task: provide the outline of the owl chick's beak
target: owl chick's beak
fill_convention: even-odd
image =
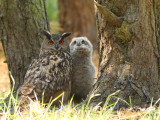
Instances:
[[[77,46],[81,46],[81,43],[79,42],[78,41]]]

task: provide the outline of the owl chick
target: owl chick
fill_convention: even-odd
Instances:
[[[73,38],[69,46],[70,46],[70,53],[72,58],[73,64],[73,66],[72,71],[73,69],[72,76],[72,80],[71,85],[72,83],[71,90],[71,95],[75,94],[74,95],[74,98],[76,102],[80,102],[81,100],[86,98],[94,83],[95,83],[96,71],[95,67],[92,61],[92,55],[93,47],[90,41],[85,37],[75,37],[77,38]]]
[[[58,99],[55,103],[55,104],[59,104],[59,100],[63,100],[63,102],[66,102],[70,94],[71,85],[71,81],[70,77],[71,77],[72,64],[72,60],[70,54],[66,51],[69,47],[69,43],[64,39],[71,34],[70,33],[58,34],[51,34],[46,31],[41,32],[44,34],[45,38],[42,44],[40,53],[39,58],[33,60],[30,65],[27,71],[24,79],[24,83],[18,90],[18,94],[20,95],[19,102],[20,106],[22,104],[29,98],[33,100],[37,99],[42,102],[42,97],[45,104],[46,103],[63,93],[63,98]]]

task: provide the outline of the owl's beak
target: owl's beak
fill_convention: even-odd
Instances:
[[[55,47],[58,51],[58,44],[56,44]]]

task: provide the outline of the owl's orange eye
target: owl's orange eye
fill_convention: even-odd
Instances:
[[[76,41],[74,41],[74,44],[76,44]]]
[[[59,44],[63,44],[63,41],[59,41]]]
[[[83,39],[82,44],[85,44],[85,41]]]
[[[52,45],[53,43],[53,41],[49,41],[48,44]]]

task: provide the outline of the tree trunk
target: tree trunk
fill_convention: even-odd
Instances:
[[[62,27],[62,31],[60,32],[72,32],[72,34],[74,37],[77,36],[84,36],[88,37],[91,42],[93,43],[94,49],[95,50],[99,49],[97,47],[96,24],[96,22],[94,8],[94,4],[93,0],[59,0],[59,10],[60,10],[59,14],[59,18],[60,26]]]
[[[25,73],[32,59],[36,57],[38,55],[42,40],[42,36],[40,35],[40,31],[46,29],[48,29],[48,23],[46,11],[45,6],[45,0],[1,0],[0,3],[0,39],[2,43],[7,61],[9,70],[14,79],[15,83],[14,91],[15,90],[23,83]],[[11,86],[13,86],[13,82],[11,79]]]
[[[160,92],[159,68],[159,52],[158,48],[160,48],[160,34],[159,30],[160,24],[160,17],[158,14],[158,10],[160,13],[160,2],[157,0],[120,0],[96,0],[97,11],[96,15],[97,19],[98,37],[100,41],[100,52],[99,65],[98,80],[93,89],[90,93],[90,95],[100,94],[100,96],[97,96],[92,99],[91,103],[96,104],[102,101],[102,106],[105,102],[107,97],[118,90],[121,90],[115,95],[118,97],[129,102],[129,97],[131,97],[132,103],[134,105],[143,105],[149,102],[151,102],[152,98],[156,101],[159,96]],[[116,107],[126,106],[124,102],[120,101]],[[115,98],[110,101],[114,102]]]
[[[160,11],[160,1],[158,0],[154,0],[154,12],[156,19],[155,18],[156,30],[156,37],[158,49],[158,50],[160,54],[160,13],[159,15]],[[158,62],[159,70],[160,68],[160,59],[157,60],[159,60]],[[160,69],[159,71],[159,79],[160,77]]]

